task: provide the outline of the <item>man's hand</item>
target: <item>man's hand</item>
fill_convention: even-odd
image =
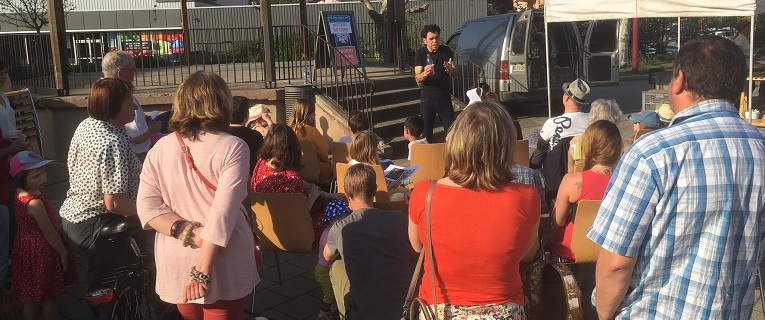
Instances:
[[[24,137],[20,136],[19,138],[12,140],[9,146],[8,147],[12,154],[18,153],[20,151],[27,150],[29,146],[29,145],[26,141],[26,137]]]
[[[454,75],[456,71],[456,69],[454,65],[453,60],[451,57],[448,61],[444,62],[444,64],[443,65],[447,73],[451,74],[449,75]]]
[[[435,70],[434,65],[426,65],[423,70],[423,71],[425,75],[429,75],[433,74]]]

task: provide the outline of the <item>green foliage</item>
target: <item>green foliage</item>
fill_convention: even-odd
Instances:
[[[263,62],[263,45],[261,39],[256,40],[246,40],[234,41],[232,44],[231,54],[236,61],[247,62]]]
[[[656,68],[672,68],[672,65],[676,56],[675,54],[659,54],[647,55],[641,51],[638,55],[638,74],[647,74],[649,69]],[[631,62],[628,62],[625,67],[619,69],[621,75],[633,74],[631,66]]]
[[[293,61],[302,59],[302,38],[300,32],[288,32],[290,33],[281,34],[274,36],[274,57],[275,61]]]

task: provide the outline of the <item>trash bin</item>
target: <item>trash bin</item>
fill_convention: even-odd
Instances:
[[[315,96],[313,90],[313,86],[310,84],[305,84],[301,85],[289,85],[285,86],[285,98],[286,120],[290,119],[294,104],[297,100],[302,98],[311,100],[311,101],[315,102]]]

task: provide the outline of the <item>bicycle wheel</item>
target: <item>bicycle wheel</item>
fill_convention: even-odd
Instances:
[[[151,307],[143,293],[144,289],[137,285],[129,285],[122,289],[115,298],[111,314],[111,320],[149,320],[154,319]]]

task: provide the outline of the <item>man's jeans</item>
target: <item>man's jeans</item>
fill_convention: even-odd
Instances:
[[[8,271],[10,264],[9,256],[10,250],[10,217],[9,210],[7,205],[0,205],[0,287],[2,287],[7,279]]]
[[[450,95],[446,95],[436,98],[425,98],[421,99],[420,112],[423,119],[424,125],[422,136],[426,138],[429,143],[433,143],[433,133],[435,120],[437,113],[441,120],[445,133],[448,133],[449,129],[453,122],[455,115]]]

